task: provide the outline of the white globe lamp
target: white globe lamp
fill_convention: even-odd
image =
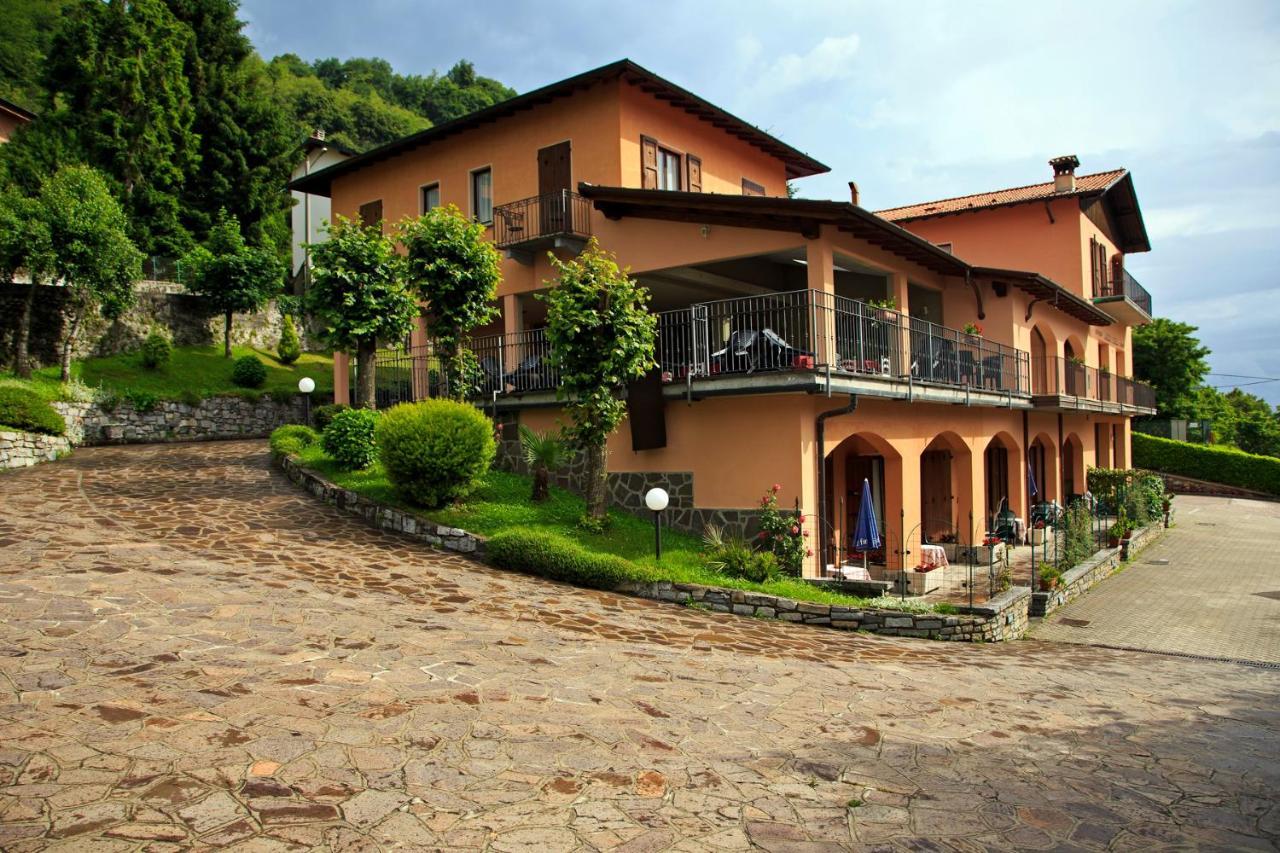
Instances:
[[[654,487],[647,492],[644,499],[647,508],[654,513],[655,533],[655,557],[659,562],[661,558],[661,512],[667,508],[669,502],[669,496],[666,490],[659,487]]]

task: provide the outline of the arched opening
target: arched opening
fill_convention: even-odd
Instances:
[[[1064,394],[1079,397],[1087,396],[1086,387],[1087,376],[1084,367],[1084,350],[1078,341],[1067,339],[1063,345]]]
[[[1113,425],[1098,421],[1094,423],[1095,455],[1095,466],[1101,468],[1115,468],[1113,454]]]
[[[1058,498],[1056,486],[1057,461],[1056,450],[1052,439],[1045,433],[1041,433],[1032,442],[1028,449],[1028,470],[1025,475],[1027,479],[1028,504],[1027,508],[1028,514],[1035,504],[1048,502]]]
[[[868,562],[896,567],[895,556],[901,539],[902,495],[902,457],[883,437],[870,433],[857,433],[843,440],[826,456],[826,516],[831,522],[826,538],[828,561],[838,566],[855,553],[852,542],[858,516],[861,510],[864,480],[869,484],[872,496],[872,505],[883,547],[867,555]]]
[[[1032,393],[1038,395],[1048,394],[1051,364],[1049,360],[1050,350],[1049,344],[1039,326],[1032,328],[1030,345],[1032,376]]]
[[[1064,503],[1068,505],[1083,493],[1085,486],[1083,447],[1081,439],[1073,432],[1065,438],[1062,449],[1062,493],[1064,497]]]
[[[971,454],[967,444],[954,433],[945,432],[934,438],[920,455],[921,526],[920,533],[922,542],[970,541],[972,534],[969,516],[972,512],[972,465]]]
[[[1009,509],[1021,514],[1023,506],[1022,483],[1026,476],[1020,476],[1021,460],[1018,446],[1010,434],[1002,432],[993,437],[984,451],[984,501],[987,530],[995,530],[997,514],[1003,509]]]

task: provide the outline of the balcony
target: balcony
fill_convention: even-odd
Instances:
[[[1031,361],[1032,396],[1036,405],[1065,410],[1083,410],[1117,414],[1122,413],[1150,414],[1155,410],[1154,390],[1148,384],[1126,377],[1121,377],[1094,367],[1059,357],[1035,357]]]
[[[1147,323],[1152,319],[1152,300],[1148,291],[1127,271],[1123,271],[1119,279],[1115,277],[1099,283],[1095,288],[1093,303],[1114,319],[1127,325],[1139,325]]]
[[[498,248],[506,250],[509,256],[523,263],[532,263],[536,251],[553,248],[564,248],[576,252],[581,251],[591,234],[590,213],[591,208],[588,200],[568,190],[536,196],[494,207],[494,242]]]

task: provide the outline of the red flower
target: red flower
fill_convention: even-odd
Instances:
[[[766,538],[767,535],[765,531],[760,531],[757,538],[762,539]]]
[[[799,527],[793,525],[790,529],[791,535],[798,535],[800,531]]]
[[[808,538],[810,534],[807,530],[803,532],[803,536],[806,538]]]
[[[802,524],[804,523],[806,519],[805,515],[802,514],[798,516],[798,522]]]
[[[775,493],[780,492],[781,488],[782,488],[781,484],[775,483],[772,487],[772,491]]]
[[[813,556],[813,552],[814,553],[812,549],[807,549],[806,552],[806,556],[810,557]]]

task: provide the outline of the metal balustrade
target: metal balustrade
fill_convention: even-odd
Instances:
[[[591,207],[590,201],[568,189],[559,192],[535,196],[496,206],[494,210],[494,243],[499,248],[510,248],[559,236],[589,237],[591,233],[590,213]]]
[[[1154,316],[1152,312],[1152,298],[1150,294],[1128,271],[1124,269],[1119,278],[1112,276],[1096,283],[1094,298],[1101,298],[1119,296],[1125,296],[1130,300],[1149,317]]]
[[[917,318],[910,318],[912,375],[918,379],[944,384],[975,387],[986,390],[1024,395],[1030,393],[1029,370],[1029,353],[989,341],[979,335],[948,328]]]
[[[1069,397],[1141,408],[1155,408],[1154,390],[1147,384],[1131,378],[1118,376],[1104,370],[1070,359],[1054,356],[1032,358],[1032,396],[1057,397]]]

